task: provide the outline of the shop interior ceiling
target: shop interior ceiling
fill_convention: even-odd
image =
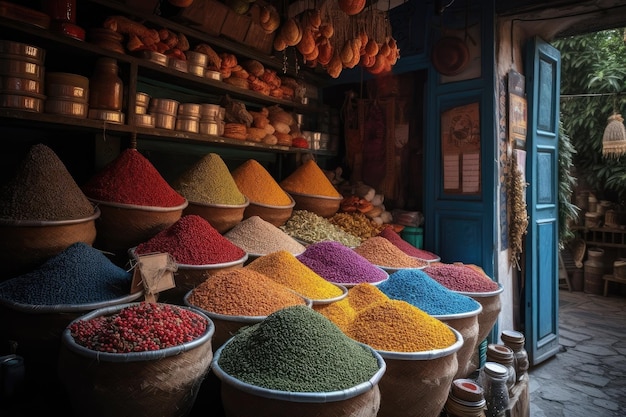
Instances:
[[[495,10],[498,17],[511,20],[517,25],[542,25],[541,35],[548,40],[560,37],[589,33],[603,30],[626,27],[626,0],[509,0],[505,1],[495,0]],[[431,8],[435,16],[449,15],[454,10],[460,11],[474,9],[483,0],[361,0],[364,4],[364,10],[377,9],[384,12],[389,16],[390,32],[395,38],[396,24],[409,27],[411,23],[406,21],[411,15],[407,16],[407,10]],[[283,2],[283,7],[287,7],[287,16],[293,17],[310,8],[317,8],[329,0],[278,0]],[[400,56],[406,56],[422,52],[422,50],[407,48],[405,44],[400,44]],[[361,3],[355,0],[354,3]]]
[[[578,35],[611,29],[626,27],[626,0],[554,0],[550,1],[534,0],[509,0],[507,1],[496,1],[496,14],[501,17],[506,17],[520,21],[533,22],[547,21],[551,20],[555,22],[567,20],[567,24],[561,25],[555,24],[553,36],[560,37]]]

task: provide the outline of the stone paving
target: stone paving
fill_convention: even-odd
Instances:
[[[626,417],[626,297],[622,295],[593,295],[575,291],[571,292],[563,289],[559,291],[559,333],[560,351],[553,357],[530,369],[530,417]]]

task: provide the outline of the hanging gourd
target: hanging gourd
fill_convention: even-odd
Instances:
[[[359,13],[364,9],[366,2],[365,0],[339,0],[338,3],[340,9],[350,16],[355,15]]]

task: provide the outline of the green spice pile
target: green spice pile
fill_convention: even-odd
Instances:
[[[222,370],[231,376],[247,383],[269,389],[291,392],[330,392],[348,389],[371,379],[379,368],[376,358],[368,349],[348,337],[328,319],[310,308],[303,306],[295,306],[282,309],[268,316],[264,321],[243,329],[224,346],[218,360],[218,364]]]
[[[340,227],[333,224],[327,219],[307,210],[294,210],[291,217],[287,221],[281,228],[281,229],[294,238],[309,243],[315,243],[325,241],[336,241],[348,247],[355,247],[361,244],[360,238],[347,232]]]
[[[193,165],[178,178],[172,186],[190,202],[209,204],[236,205],[241,205],[245,203],[245,195],[240,191],[223,159],[217,154],[210,152]]]

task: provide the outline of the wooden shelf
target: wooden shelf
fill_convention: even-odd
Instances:
[[[591,244],[596,246],[603,247],[626,248],[626,230],[613,228],[601,227],[588,228],[583,226],[574,226],[572,229],[577,233],[579,237],[586,241],[587,245]]]

